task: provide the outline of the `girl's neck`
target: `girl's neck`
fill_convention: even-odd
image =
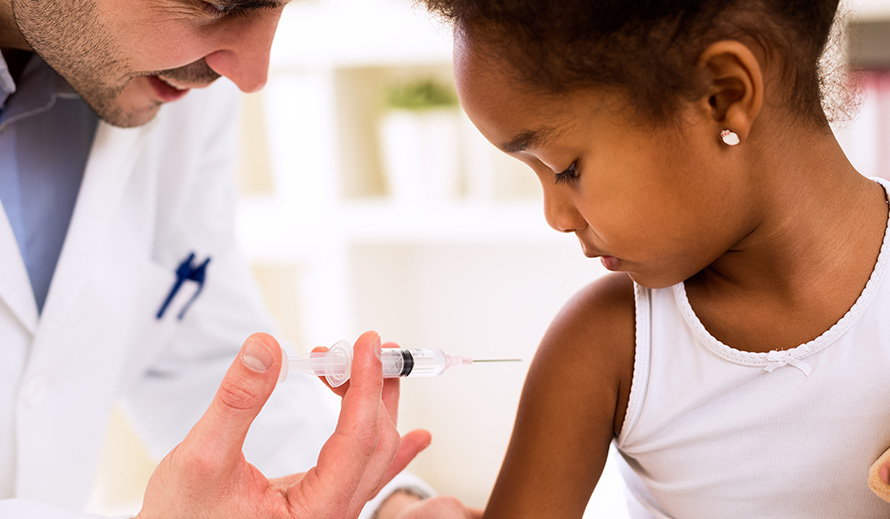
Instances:
[[[888,220],[888,209],[882,187],[859,174],[849,162],[833,136],[814,133],[794,143],[786,142],[772,146],[748,165],[758,198],[752,201],[757,218],[748,234],[712,264],[686,282],[690,302],[707,328],[719,339],[732,346],[751,351],[775,349],[776,344],[792,347],[817,337],[843,316],[855,302],[868,280],[877,260]]]

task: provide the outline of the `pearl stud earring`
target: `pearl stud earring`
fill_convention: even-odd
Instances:
[[[720,134],[721,139],[726,145],[731,146],[735,146],[740,143],[740,139],[738,135],[734,132],[728,129],[724,129]]]

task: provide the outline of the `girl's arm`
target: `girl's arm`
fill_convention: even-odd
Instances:
[[[614,274],[596,281],[577,294],[562,310],[546,332],[529,372],[523,391],[511,441],[493,493],[484,515],[484,519],[561,518],[580,519],[603,469],[611,441],[620,431],[627,405],[633,371],[635,335],[633,284],[625,274]]]

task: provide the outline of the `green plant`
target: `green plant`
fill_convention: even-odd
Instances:
[[[449,87],[432,80],[425,80],[393,86],[388,90],[386,107],[394,109],[419,110],[457,106],[457,97],[453,90]]]

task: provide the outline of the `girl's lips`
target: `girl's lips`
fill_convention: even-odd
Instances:
[[[162,80],[156,76],[146,76],[153,89],[162,102],[168,102],[175,101],[186,95],[189,91],[189,89],[177,89]]]
[[[617,258],[610,256],[601,256],[601,262],[606,269],[612,271],[618,271],[621,265],[621,260]]]
[[[599,251],[587,247],[587,246],[582,240],[581,243],[582,251],[586,257],[591,258],[600,257],[602,263],[605,268],[611,271],[618,271],[623,260],[612,256],[606,255]]]

